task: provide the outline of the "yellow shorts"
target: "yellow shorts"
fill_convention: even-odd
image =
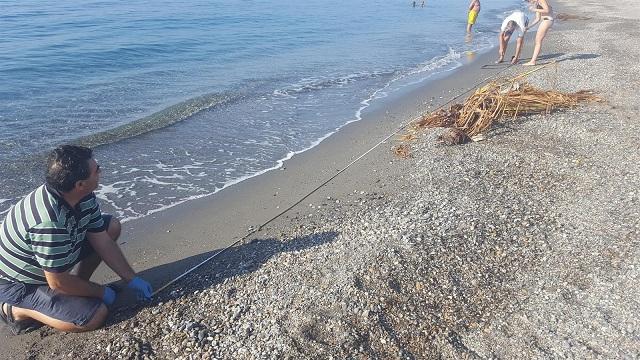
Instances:
[[[468,24],[475,24],[478,14],[478,12],[474,10],[470,10],[468,14]]]

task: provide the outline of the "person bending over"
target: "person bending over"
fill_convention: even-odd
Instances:
[[[500,63],[503,62],[509,40],[514,32],[517,31],[517,35],[515,55],[511,58],[511,64],[515,64],[518,63],[524,40],[524,36],[527,30],[528,19],[522,11],[515,11],[504,20],[501,26],[501,30],[499,36],[499,57],[496,63]]]
[[[45,324],[59,330],[67,332],[80,332],[94,330],[103,325],[108,315],[108,306],[115,302],[116,294],[113,288],[88,281],[102,260],[137,293],[139,299],[150,300],[152,295],[152,286],[136,274],[125,258],[116,241],[121,231],[120,222],[114,217],[101,213],[94,191],[99,183],[100,167],[93,158],[92,150],[82,146],[64,145],[52,150],[47,159],[46,183],[29,194],[10,209],[0,227],[0,319],[15,334],[27,332]]]
[[[536,33],[534,49],[532,56],[529,62],[522,64],[525,66],[531,66],[535,65],[541,49],[542,43],[548,31],[553,25],[554,21],[552,8],[546,0],[528,0],[531,3],[530,10],[535,13],[535,21],[527,28],[529,29],[540,23],[539,27]]]

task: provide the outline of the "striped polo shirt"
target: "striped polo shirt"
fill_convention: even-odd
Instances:
[[[63,272],[72,268],[77,262],[87,232],[102,232],[106,228],[94,193],[85,197],[72,209],[59,193],[45,184],[36,189],[10,209],[0,227],[0,278],[32,284],[47,284],[43,270],[50,272]]]

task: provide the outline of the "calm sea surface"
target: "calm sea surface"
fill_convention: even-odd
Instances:
[[[43,154],[58,144],[74,142],[96,147],[96,157],[104,170],[98,194],[105,210],[127,219],[144,216],[172,205],[212,193],[247,178],[280,166],[283,160],[312,147],[345,124],[358,120],[370,105],[439,73],[459,67],[470,54],[493,46],[503,14],[521,5],[515,0],[484,0],[473,39],[465,41],[466,1],[426,1],[426,6],[413,8],[411,1],[362,0],[132,1],[0,1],[0,214],[43,180]]]

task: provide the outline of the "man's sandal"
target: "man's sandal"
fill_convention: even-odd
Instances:
[[[32,319],[17,321],[13,318],[12,305],[6,303],[7,309],[7,313],[4,312],[4,303],[0,303],[0,320],[6,325],[13,335],[18,335],[27,333],[37,329],[43,326],[43,324],[37,321]]]

